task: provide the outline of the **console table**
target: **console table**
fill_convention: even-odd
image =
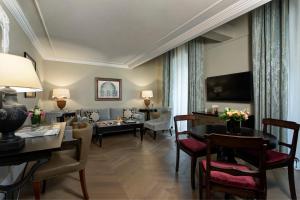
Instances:
[[[46,136],[39,137],[25,138],[25,144],[24,148],[18,151],[14,151],[0,152],[0,166],[7,166],[18,165],[23,163],[27,163],[31,161],[35,161],[35,163],[28,172],[28,173],[23,175],[20,180],[10,185],[0,185],[0,192],[5,193],[6,199],[14,199],[14,192],[20,188],[28,181],[34,176],[34,173],[40,166],[48,161],[50,157],[52,152],[55,151],[60,150],[64,136],[64,132],[66,124],[64,121],[63,123],[59,123],[60,127],[60,131],[58,135]]]
[[[150,109],[151,108],[146,108],[144,109],[139,109],[139,113],[140,112],[146,113],[146,121],[150,120],[150,113],[153,112],[157,112],[157,109],[152,109],[154,108]]]

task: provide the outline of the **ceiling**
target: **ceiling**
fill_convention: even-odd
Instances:
[[[167,51],[209,31],[216,27],[249,11],[269,1],[269,0],[156,0],[49,0],[3,0],[4,3],[18,22],[41,55],[46,60],[68,62],[112,67],[133,68]]]

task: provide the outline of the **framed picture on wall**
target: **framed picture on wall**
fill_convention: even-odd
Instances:
[[[24,52],[24,57],[28,59],[32,62],[33,65],[36,72],[36,61],[26,52]],[[35,98],[36,96],[36,92],[25,92],[24,95],[25,98]]]
[[[95,100],[98,101],[121,101],[122,99],[122,81],[121,79],[107,78],[101,78],[97,77],[96,79],[95,77],[95,89],[96,87],[95,96]]]

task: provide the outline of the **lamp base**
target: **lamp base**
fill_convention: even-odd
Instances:
[[[7,133],[3,134],[2,132],[2,137],[0,137],[0,152],[16,150],[19,150],[23,148],[25,144],[25,139],[18,136],[15,136],[13,132],[11,133]]]
[[[150,103],[150,99],[144,99],[144,103],[147,108],[149,108]]]
[[[66,101],[64,100],[57,100],[57,106],[62,110],[66,105]]]

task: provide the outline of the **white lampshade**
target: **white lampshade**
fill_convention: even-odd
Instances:
[[[32,63],[30,60],[23,57],[13,55],[9,54],[0,53],[0,88],[7,87],[14,89],[18,92],[35,92],[42,91],[43,89],[39,79]]]
[[[143,90],[142,93],[142,97],[145,98],[152,98],[153,96],[153,91],[151,90]]]
[[[53,98],[62,99],[66,99],[70,98],[70,93],[69,89],[63,88],[55,88],[57,89],[53,89],[52,99]]]

